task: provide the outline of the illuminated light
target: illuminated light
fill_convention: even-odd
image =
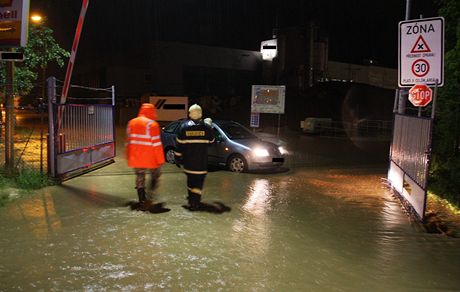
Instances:
[[[42,22],[43,18],[42,16],[37,14],[33,14],[30,18],[32,21],[33,22],[38,23]]]
[[[224,150],[226,151],[229,151],[229,148],[227,147],[226,146]]]
[[[261,47],[260,51],[262,55],[262,59],[266,61],[271,61],[276,57],[277,57],[278,50],[277,49],[277,39],[273,39],[269,40],[263,41],[261,43]]]
[[[257,148],[253,150],[254,155],[258,157],[265,157],[269,156],[269,154],[267,150],[262,148]]]
[[[283,155],[288,154],[288,152],[283,146],[279,146],[278,148],[279,152]]]

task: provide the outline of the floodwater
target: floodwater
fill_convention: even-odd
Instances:
[[[183,208],[186,194],[186,176],[173,165],[165,165],[154,202],[163,202],[170,212],[154,213],[131,210],[127,203],[135,199],[134,178],[123,158],[104,168],[55,186],[22,196],[0,209],[0,291],[211,291],[460,291],[460,239],[425,233],[418,223],[410,221],[398,203],[381,183],[386,168],[355,165],[332,167],[330,162],[321,164],[314,154],[309,162],[301,163],[297,155],[287,163],[288,169],[274,174],[262,173],[236,174],[221,170],[210,172],[206,180],[203,200],[220,212],[191,212]]]

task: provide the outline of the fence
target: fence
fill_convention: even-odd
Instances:
[[[29,170],[46,172],[47,166],[46,158],[47,156],[46,142],[47,124],[46,118],[40,117],[41,113],[32,108],[24,108],[18,107],[14,109],[14,133],[13,137],[14,153],[14,168],[18,171]],[[3,166],[5,162],[5,115],[3,111],[2,116],[2,120],[0,124],[0,153],[0,164],[3,171]]]

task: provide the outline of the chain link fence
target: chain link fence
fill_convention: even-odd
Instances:
[[[46,118],[43,113],[38,112],[32,109],[25,109],[17,108],[15,111],[13,143],[14,147],[14,168],[17,172],[21,172],[27,170],[46,174],[47,170],[47,123]],[[5,146],[6,142],[5,131],[5,113],[3,110],[1,123],[0,140],[1,138],[0,147],[0,165],[2,166],[1,171],[4,171],[5,159]]]

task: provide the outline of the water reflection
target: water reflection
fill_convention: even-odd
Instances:
[[[272,195],[270,183],[267,179],[255,179],[248,188],[247,197],[241,208],[243,212],[243,216],[233,221],[233,240],[242,247],[244,252],[250,254],[252,258],[260,258],[265,256],[270,243],[270,224],[269,219],[267,216],[267,211],[270,210],[270,196]],[[248,273],[251,273],[251,266],[247,266]]]
[[[16,223],[25,223],[35,238],[40,240],[44,240],[61,229],[62,224],[60,218],[57,216],[53,197],[49,190],[45,190],[41,195],[36,196],[19,201],[14,204],[9,205],[8,212],[12,220],[19,221]]]
[[[264,179],[256,179],[250,187],[248,197],[245,203],[242,208],[248,212],[256,216],[260,216],[264,215],[269,208],[269,201],[270,189],[268,180]]]
[[[170,212],[160,214],[132,211],[125,203],[133,200],[132,175],[83,176],[49,189],[28,198],[16,199],[0,211],[0,291],[20,290],[27,291],[253,291],[456,291],[460,285],[458,278],[460,253],[459,240],[428,235],[414,229],[390,194],[379,187],[380,175],[372,172],[304,168],[288,174],[262,175],[212,172],[207,180],[205,202],[221,200],[233,209],[218,216],[207,212],[190,212],[181,207],[184,202],[184,176],[172,171],[163,176],[158,199],[165,202]]]

